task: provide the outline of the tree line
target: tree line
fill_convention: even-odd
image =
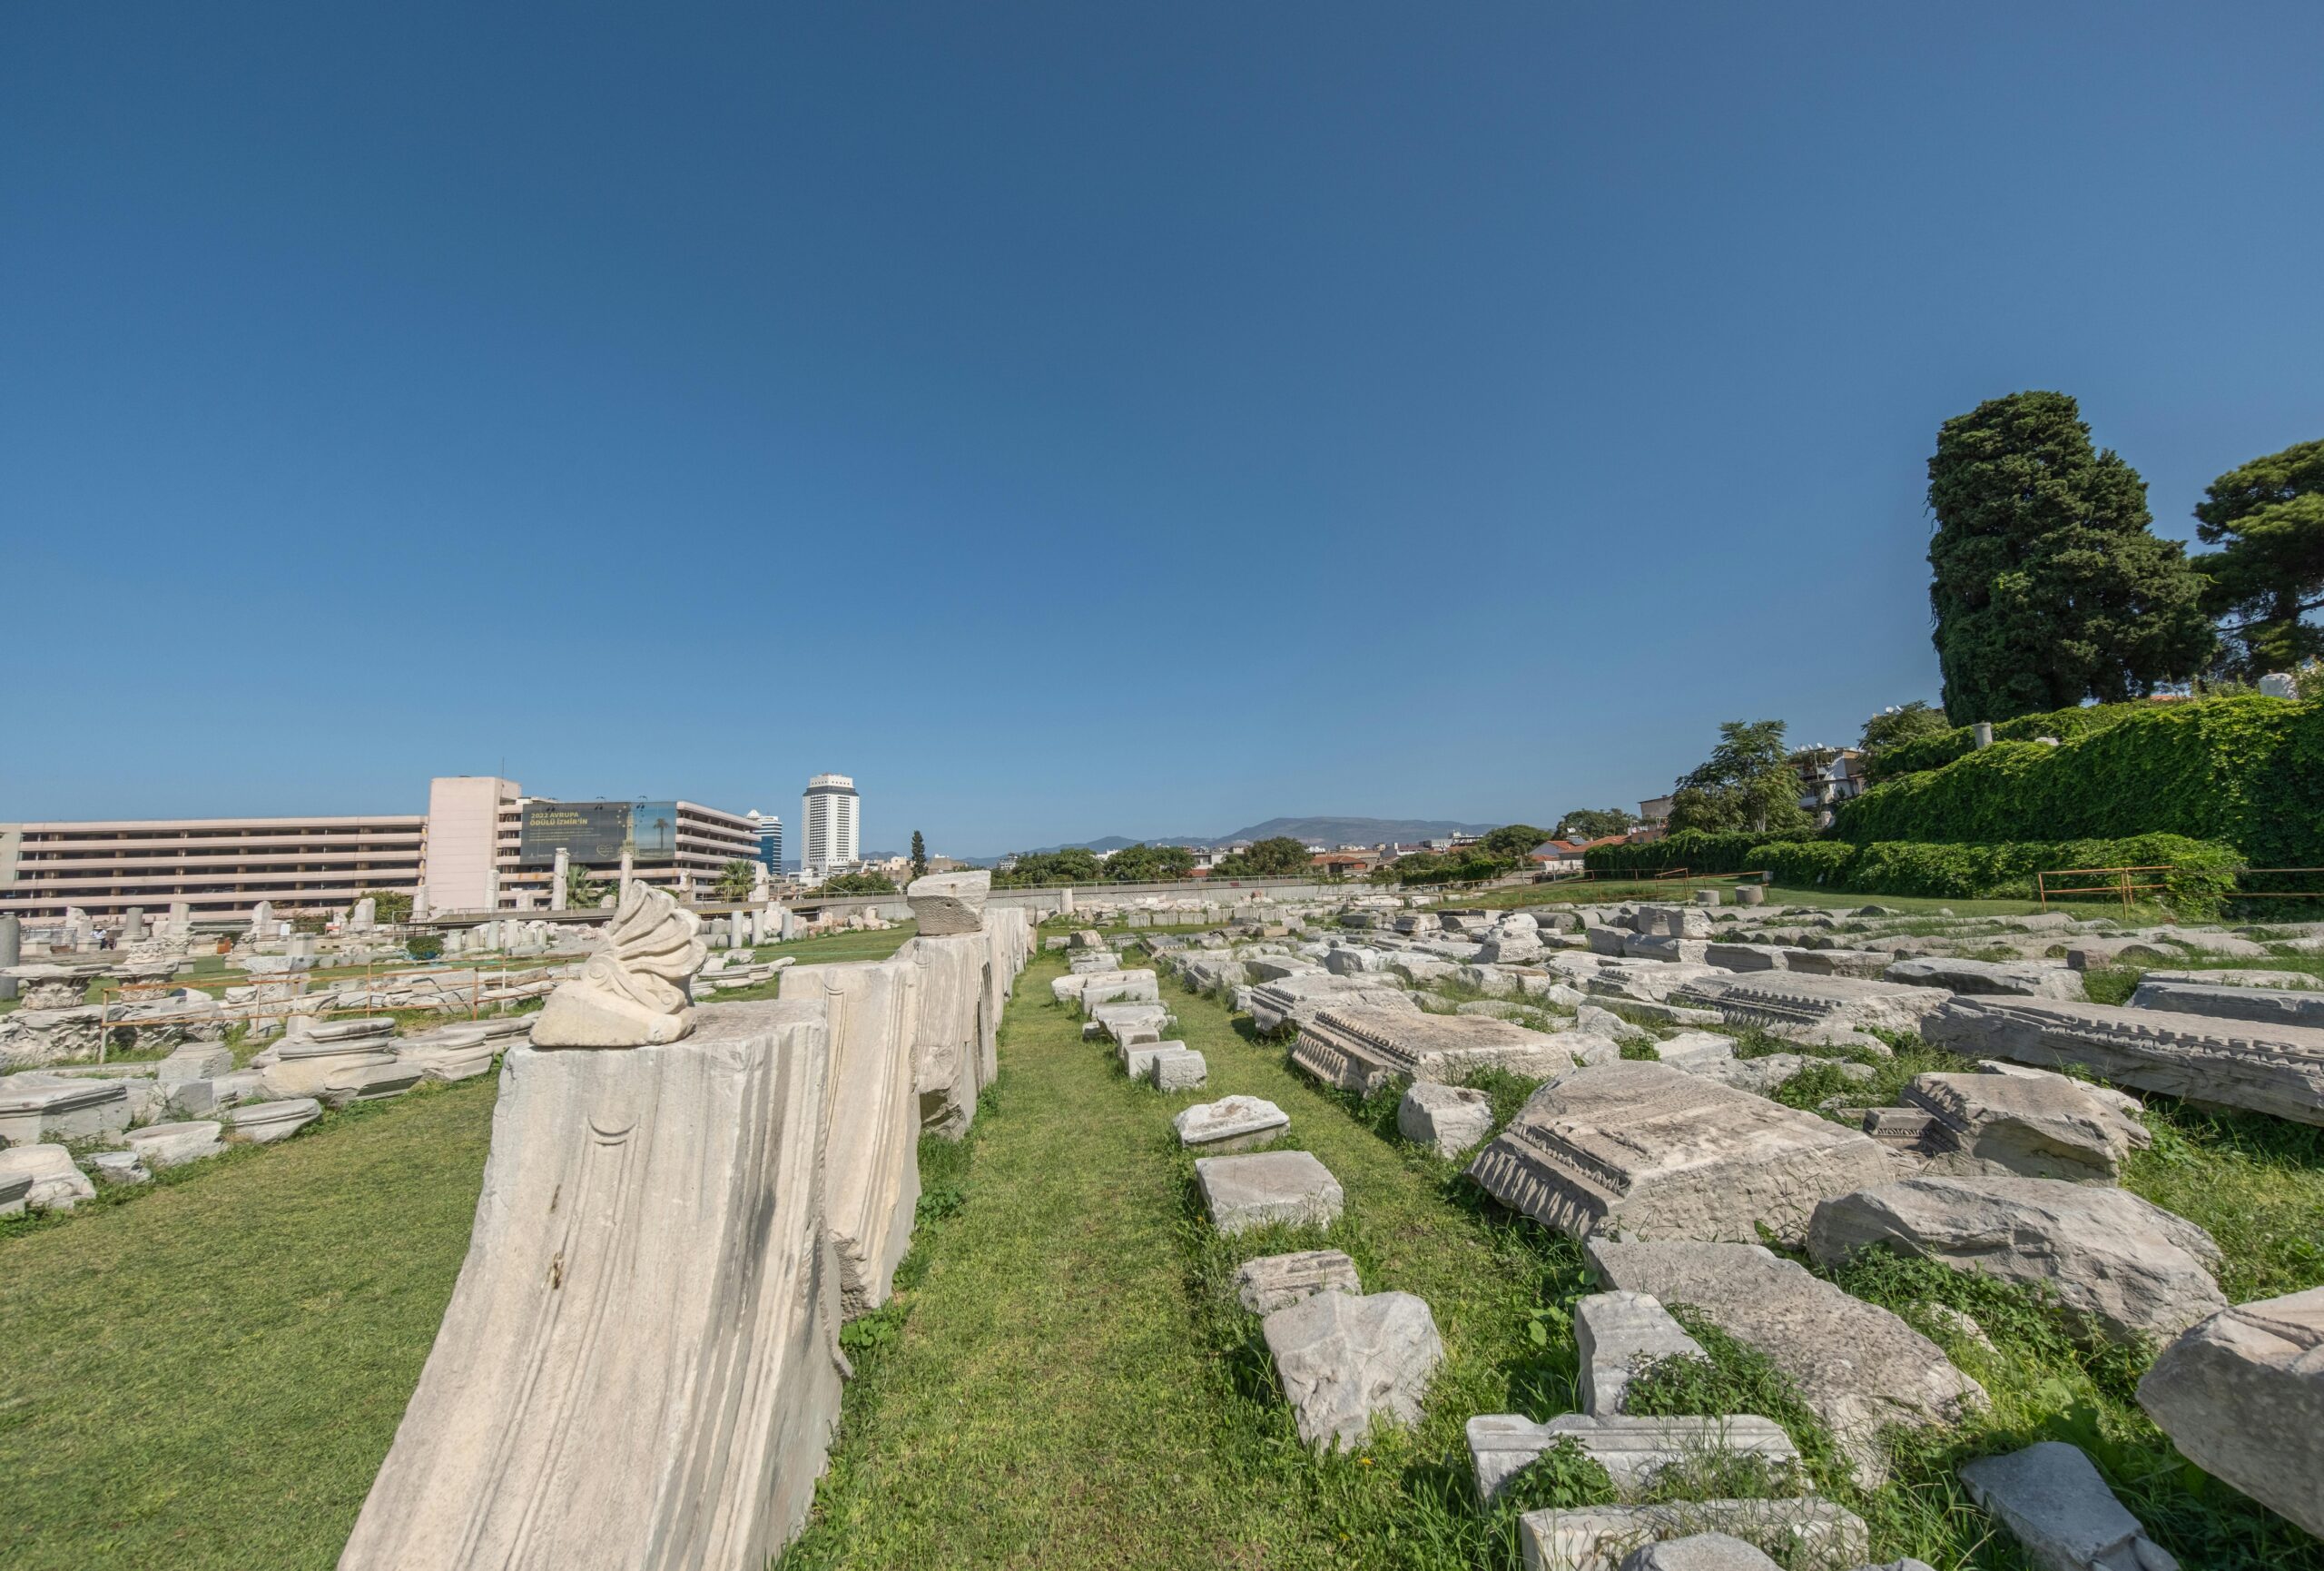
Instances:
[[[2199,540],[2218,549],[2195,553],[2153,534],[2143,479],[2114,450],[2095,449],[2074,399],[2062,392],[2032,390],[1991,400],[1943,424],[1928,465],[1934,636],[1943,680],[1942,710],[1955,726],[2146,696],[2165,684],[2200,680],[2235,685],[2324,655],[2324,631],[2307,618],[2324,603],[2324,440],[2303,442],[2240,466],[2215,479],[2193,509]]]

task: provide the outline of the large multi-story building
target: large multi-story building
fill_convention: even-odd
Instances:
[[[744,815],[683,800],[564,800],[526,797],[516,782],[490,777],[451,777],[431,782],[427,904],[430,914],[549,909],[561,904],[556,888],[558,853],[564,851],[566,879],[612,893],[627,859],[631,878],[689,897],[709,893],[729,863],[755,863],[761,855],[760,825]],[[439,862],[433,848],[440,842],[453,854]]]
[[[346,906],[369,891],[414,892],[421,885],[427,821],[419,814],[26,823],[0,825],[0,913],[34,920],[63,919],[74,908],[100,922],[137,908],[154,917],[182,903],[196,919],[247,918],[261,900],[278,909]]]
[[[852,777],[834,774],[812,776],[803,797],[801,853],[803,870],[813,875],[859,861],[859,796]]]
[[[634,878],[690,895],[708,894],[729,863],[759,861],[767,822],[686,801],[573,803],[527,798],[515,781],[490,776],[455,776],[430,781],[427,814],[0,824],[0,914],[59,921],[76,909],[102,925],[136,907],[157,918],[182,903],[196,920],[247,920],[261,900],[279,913],[342,909],[369,893],[409,894],[420,909],[436,914],[549,909],[558,846],[588,879],[611,886],[628,852]]]
[[[783,871],[783,823],[778,815],[763,815],[754,808],[743,815],[755,825],[759,849],[758,859],[772,875],[780,875]]]

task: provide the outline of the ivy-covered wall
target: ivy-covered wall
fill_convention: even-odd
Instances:
[[[2171,835],[2150,835],[2120,839],[1976,844],[1883,842],[1857,845],[1830,840],[1769,844],[1754,849],[1752,862],[1770,872],[1777,884],[1864,893],[1964,899],[2033,896],[2036,873],[2083,868],[2168,867],[2169,874],[2140,875],[2138,883],[2161,883],[2160,897],[2184,917],[2214,914],[2232,891],[2240,856],[2231,846]],[[2066,886],[2097,884],[2099,878],[2063,880]]]
[[[2324,706],[2252,696],[2158,705],[2107,706],[2112,713],[2053,746],[2029,741],[2000,741],[1940,766],[1885,780],[1840,809],[1831,837],[1860,846],[1883,842],[1924,842],[1969,845],[2172,835],[2232,846],[2258,867],[2324,865]]]

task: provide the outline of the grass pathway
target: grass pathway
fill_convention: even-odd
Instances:
[[[1470,1414],[1518,1403],[1551,1412],[1571,1404],[1571,1349],[1537,1349],[1527,1335],[1531,1311],[1570,1278],[1578,1257],[1560,1242],[1444,1201],[1443,1170],[1389,1143],[1284,1066],[1280,1048],[1245,1040],[1222,1006],[1165,983],[1186,1040],[1208,1056],[1211,1082],[1201,1092],[1164,1096],[1125,1080],[1108,1048],[1081,1040],[1077,1014],[1049,1001],[1059,961],[1044,956],[1025,977],[1002,1028],[1002,1080],[964,1158],[960,1210],[924,1236],[907,1269],[891,1339],[864,1353],[814,1521],[784,1566],[1280,1566],[1477,1564],[1482,1526],[1470,1507],[1461,1428]],[[1330,1238],[1357,1259],[1368,1289],[1401,1288],[1429,1299],[1449,1349],[1423,1429],[1354,1456],[1316,1461],[1296,1441],[1250,1317],[1232,1303],[1225,1280],[1241,1259],[1316,1239],[1264,1235],[1219,1241],[1201,1219],[1168,1121],[1187,1103],[1236,1092],[1268,1096],[1293,1115],[1292,1141],[1325,1161],[1347,1191],[1349,1214]],[[946,1153],[931,1150],[931,1192],[946,1188]]]

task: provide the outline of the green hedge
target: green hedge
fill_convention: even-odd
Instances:
[[[2142,702],[2090,706],[2024,716],[1994,726],[1994,740],[2033,741],[2044,736],[2064,742],[2094,734],[2132,717],[2157,712],[2155,704]],[[1938,769],[1975,750],[1974,728],[1964,726],[1883,750],[1872,758],[1869,768],[1875,780],[1886,780],[1915,773]]]
[[[1770,844],[1807,840],[1807,835],[1776,836],[1772,842],[1765,832],[1712,832],[1689,829],[1651,842],[1602,845],[1584,854],[1584,866],[1591,871],[1611,873],[1659,873],[1681,866],[1695,874],[1719,874],[1755,870],[1765,865],[1753,860],[1758,847]]]
[[[2029,741],[2001,741],[1938,767],[1883,781],[1839,809],[1832,836],[1861,846],[1882,842],[1928,842],[1971,845],[2171,835],[2235,847],[2253,865],[2272,867],[2324,865],[2324,705],[2248,696],[2160,706],[2112,706],[2122,713],[2053,747]]]
[[[2161,878],[2162,900],[2183,916],[2214,915],[2231,892],[2241,858],[2232,846],[2160,833],[2120,839],[1969,844],[1915,842],[1876,842],[1860,845],[1832,841],[1767,843],[1751,851],[1752,863],[1769,871],[1776,884],[1861,893],[1966,899],[2033,896],[2036,872],[2119,866],[2170,867]]]

